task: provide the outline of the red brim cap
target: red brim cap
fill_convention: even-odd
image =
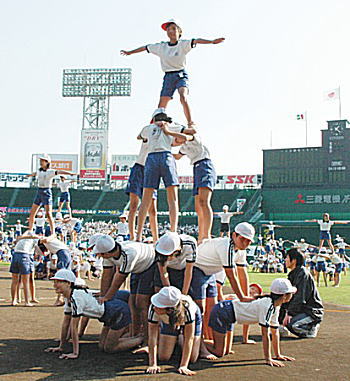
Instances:
[[[263,292],[263,288],[261,287],[262,286],[256,283],[253,283],[248,286],[250,287],[256,287],[259,291],[260,294],[264,293]]]
[[[166,22],[162,24],[161,27],[165,32],[167,30],[167,26],[171,23],[173,22]]]

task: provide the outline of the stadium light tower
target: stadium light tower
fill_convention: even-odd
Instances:
[[[83,117],[81,135],[80,178],[88,180],[104,180],[106,177],[106,172],[108,152],[109,109],[110,97],[115,96],[130,96],[131,90],[131,69],[127,68],[119,69],[67,69],[63,71],[63,82],[62,93],[63,97],[83,97]]]

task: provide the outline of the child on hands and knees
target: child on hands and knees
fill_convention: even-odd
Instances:
[[[257,323],[261,326],[264,356],[266,364],[270,366],[282,367],[285,365],[280,361],[294,361],[294,357],[285,356],[280,353],[280,349],[278,327],[278,318],[280,307],[283,303],[287,303],[292,298],[293,294],[297,291],[287,279],[279,278],[272,282],[270,295],[263,295],[256,300],[250,303],[245,303],[235,300],[228,300],[220,302],[214,306],[211,313],[209,324],[213,331],[214,341],[213,345],[207,344],[209,350],[220,358],[231,351],[233,326],[235,323],[244,324],[253,324]],[[276,358],[272,358],[269,331],[269,327],[271,327],[272,340],[272,344]]]

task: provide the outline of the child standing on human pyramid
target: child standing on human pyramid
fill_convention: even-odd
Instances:
[[[131,51],[121,50],[121,54],[126,56],[145,51],[156,55],[160,57],[162,70],[165,72],[158,108],[166,108],[169,102],[173,97],[175,90],[178,90],[180,97],[180,101],[183,106],[185,116],[187,120],[188,126],[194,125],[190,109],[187,98],[188,96],[188,83],[189,79],[188,74],[185,68],[186,64],[186,56],[188,52],[198,44],[218,44],[224,41],[226,38],[218,38],[213,40],[199,39],[193,39],[187,40],[181,39],[182,33],[182,29],[179,22],[171,18],[170,20],[162,24],[161,28],[166,31],[169,41],[146,45]]]

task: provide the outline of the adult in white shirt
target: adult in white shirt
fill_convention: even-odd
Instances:
[[[54,177],[61,174],[74,175],[74,174],[67,171],[50,169],[51,157],[47,154],[43,154],[45,155],[40,156],[40,167],[38,171],[27,176],[30,177],[37,177],[38,183],[38,190],[30,212],[29,221],[29,230],[33,230],[34,223],[34,219],[38,211],[43,204],[46,214],[50,227],[51,233],[55,232],[54,220],[52,214],[52,182]]]
[[[160,180],[162,179],[166,188],[169,211],[169,218],[171,227],[171,231],[176,232],[178,223],[178,179],[175,159],[171,152],[172,143],[174,137],[178,137],[186,139],[190,139],[196,131],[194,129],[185,127],[177,124],[172,124],[172,119],[165,114],[162,109],[157,109],[152,116],[153,123],[143,128],[138,137],[138,139],[148,142],[148,155],[145,163],[144,178],[144,187],[141,205],[139,211],[137,233],[137,241],[141,242],[143,229],[147,214],[152,202],[154,191],[158,189],[160,184]],[[166,132],[163,127],[167,127]]]
[[[174,92],[178,90],[180,97],[180,101],[183,106],[185,115],[189,126],[194,124],[192,118],[187,99],[188,93],[188,75],[185,69],[186,61],[186,55],[198,44],[218,44],[224,41],[224,37],[213,40],[198,39],[186,40],[181,40],[182,30],[178,21],[172,19],[162,24],[162,29],[167,32],[169,42],[162,42],[154,44],[149,44],[130,51],[122,50],[121,54],[126,56],[145,51],[158,56],[161,61],[161,66],[165,74],[158,107],[166,108],[169,102],[173,97]]]
[[[324,213],[323,215],[323,219],[321,220],[313,219],[309,220],[305,220],[305,222],[316,222],[319,224],[320,228],[320,234],[319,251],[323,247],[324,241],[327,241],[328,245],[332,252],[333,254],[334,252],[334,246],[333,246],[330,232],[331,228],[334,224],[348,224],[350,221],[335,221],[330,220],[330,217],[328,213]]]
[[[70,187],[74,180],[70,181],[66,181],[66,177],[62,175],[61,177],[60,175],[60,182],[58,182],[57,186],[59,187],[60,191],[59,206],[57,212],[61,212],[63,207],[64,203],[66,203],[66,207],[70,216],[72,216],[71,207],[71,196],[69,190]]]
[[[100,302],[102,303],[113,298],[115,293],[126,280],[129,274],[131,274],[130,281],[130,303],[132,315],[132,334],[135,335],[141,332],[141,324],[144,344],[147,345],[148,338],[147,323],[147,316],[150,298],[154,293],[154,275],[157,264],[153,245],[130,241],[122,242],[117,242],[111,237],[107,235],[102,235],[96,242],[93,253],[104,258],[101,285],[101,293]]]
[[[128,220],[130,240],[134,241],[136,236],[135,231],[136,216],[141,198],[142,200],[144,180],[144,168],[148,153],[148,144],[147,140],[142,140],[140,151],[137,159],[134,165],[131,169],[125,193],[129,196],[129,209]],[[154,243],[158,240],[157,204],[157,192],[155,191],[153,195],[149,210],[148,211],[150,226]]]
[[[112,353],[131,349],[140,344],[142,340],[140,337],[121,337],[126,333],[131,321],[130,311],[127,303],[117,297],[102,304],[92,295],[86,287],[76,285],[76,278],[70,270],[64,269],[60,269],[52,279],[54,282],[54,287],[57,293],[62,293],[65,299],[64,314],[64,318],[61,331],[61,338],[59,346],[47,348],[45,352],[60,353],[60,359],[77,359],[80,353],[79,342],[79,333],[78,328],[81,315],[82,317],[97,319],[105,325],[104,326],[100,335],[99,348],[105,352]],[[67,343],[69,328],[74,352],[65,354],[63,352],[65,343]]]
[[[220,231],[220,237],[226,236],[229,237],[230,235],[230,220],[232,216],[236,215],[243,214],[243,212],[229,212],[229,207],[228,205],[224,205],[222,209],[224,210],[221,212],[216,212],[213,214],[219,217],[221,222]]]

